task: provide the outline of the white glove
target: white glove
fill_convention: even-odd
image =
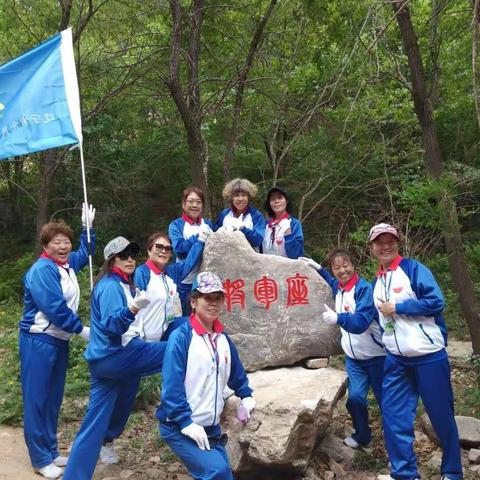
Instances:
[[[136,292],[136,294],[134,299],[130,306],[138,310],[139,310],[149,305],[151,301],[148,297],[147,293],[144,291],[140,291],[137,287]]]
[[[199,425],[194,422],[181,430],[181,433],[195,441],[201,450],[210,450],[210,447],[207,435],[203,426]]]
[[[300,260],[304,262],[307,266],[309,266],[317,271],[321,269],[322,268],[321,264],[320,264],[316,262],[312,259],[307,257],[299,257],[298,260]]]
[[[208,234],[213,232],[211,228],[206,222],[202,222],[200,226],[200,231],[202,231]]]
[[[284,233],[290,230],[291,233],[291,218],[285,218],[281,220],[278,225],[282,230]]]
[[[200,230],[199,234],[198,235],[198,240],[203,243],[205,243],[210,234],[212,233],[210,229],[208,231],[206,230]]]
[[[95,216],[96,210],[90,203],[88,209],[85,203],[82,203],[82,215],[81,219],[83,228],[87,228],[87,219],[88,217],[88,222],[90,229],[93,225],[94,220]]]
[[[240,215],[240,217],[235,217],[229,222],[231,227],[233,227],[234,230],[238,230],[242,228],[244,226],[243,223],[243,215]]]
[[[337,313],[332,310],[328,305],[324,304],[324,306],[326,310],[322,315],[323,317],[323,321],[328,325],[335,325],[337,322],[338,317]]]
[[[84,339],[84,340],[88,342],[90,338],[90,327],[86,326],[84,326],[82,330],[79,333],[80,337]]]
[[[256,403],[253,397],[246,397],[242,399],[238,410],[243,409],[242,413],[246,416],[246,421],[248,421],[251,417],[251,412],[255,409],[256,405]],[[237,412],[237,417],[239,417],[240,412]]]

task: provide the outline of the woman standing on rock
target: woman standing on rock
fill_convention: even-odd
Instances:
[[[223,391],[227,385],[242,399],[237,415],[240,420],[248,421],[255,404],[246,374],[235,347],[228,335],[223,332],[224,328],[218,317],[224,302],[224,289],[218,276],[209,272],[200,272],[192,285],[191,304],[193,312],[189,321],[174,331],[170,337],[165,355],[161,402],[156,415],[160,422],[160,434],[185,465],[195,480],[234,480],[225,447],[225,437],[221,432],[219,423],[224,404]]]
[[[229,231],[237,230],[241,231],[254,249],[258,252],[263,240],[265,232],[265,220],[261,212],[250,205],[256,195],[258,190],[256,186],[247,179],[239,178],[235,178],[225,185],[223,191],[223,197],[230,202],[230,207],[222,211],[219,215],[216,224],[217,229],[223,228]]]
[[[295,218],[291,216],[292,208],[290,198],[286,191],[278,187],[273,187],[268,191],[265,203],[265,208],[268,214],[268,219],[266,225],[262,247],[262,253],[286,257],[292,259],[296,259],[304,254],[304,243],[301,223]]]
[[[80,249],[72,252],[73,233],[71,228],[62,221],[52,221],[43,226],[40,233],[40,243],[44,251],[24,276],[24,311],[20,323],[19,346],[22,390],[24,407],[24,434],[31,462],[36,472],[48,479],[55,479],[62,475],[67,458],[61,455],[58,449],[57,434],[58,417],[63,398],[69,351],[69,339],[72,334],[79,334],[84,340],[89,340],[89,327],[84,326],[77,314],[80,297],[80,291],[76,275],[88,262],[88,249],[86,225],[92,226],[96,210],[83,205],[82,222],[84,230],[80,236]],[[95,235],[91,229],[92,251],[95,246]]]
[[[318,271],[331,288],[335,299],[335,312],[325,305],[326,310],[323,314],[323,321],[329,325],[339,325],[342,333],[342,348],[346,356],[346,369],[348,376],[348,397],[346,406],[351,416],[355,432],[350,436],[344,439],[344,443],[351,448],[365,447],[371,442],[371,431],[369,424],[367,393],[371,386],[379,406],[382,401],[382,391],[383,371],[386,352],[381,340],[381,330],[376,318],[371,285],[357,274],[348,251],[342,248],[336,248],[329,253],[327,262],[334,277],[327,269],[310,259],[301,257],[307,264]]]
[[[419,397],[421,398],[443,450],[441,469],[441,480],[459,480],[463,478],[458,432],[453,409],[454,400],[450,377],[450,368],[446,350],[447,330],[443,315],[444,303],[442,292],[430,270],[418,261],[402,257],[399,253],[399,234],[392,225],[381,223],[371,228],[368,239],[373,256],[379,261],[379,268],[373,284],[375,302],[383,332],[382,340],[388,351],[386,359],[383,386],[382,414],[385,442],[391,465],[391,475],[379,475],[378,480],[405,479],[418,479],[419,475],[414,450],[414,425]]]
[[[177,257],[177,261],[184,261],[193,246],[199,242],[205,242],[206,238],[213,230],[213,225],[211,221],[202,217],[205,203],[205,195],[202,189],[191,186],[184,190],[182,198],[182,215],[178,218],[170,223],[168,230],[168,235],[173,246],[173,251]],[[182,304],[183,315],[188,315],[190,312],[190,307],[188,299],[191,289],[191,285],[199,269],[195,268],[180,283],[178,290]]]

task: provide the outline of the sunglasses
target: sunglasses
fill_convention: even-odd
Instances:
[[[172,246],[168,245],[164,245],[159,243],[155,243],[154,246],[157,251],[161,252],[163,251],[167,253],[172,253],[173,249],[172,250]]]
[[[128,248],[117,254],[117,257],[124,261],[128,260],[128,258],[133,258],[131,259],[136,260],[138,257],[139,252],[135,249],[132,249]]]

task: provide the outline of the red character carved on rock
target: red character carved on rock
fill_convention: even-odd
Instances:
[[[233,305],[240,305],[241,309],[245,309],[245,294],[243,290],[246,282],[242,279],[237,279],[232,282],[229,278],[224,283],[226,305],[227,311],[231,312]]]
[[[264,305],[267,311],[269,309],[271,304],[275,302],[278,298],[278,288],[277,284],[274,280],[269,278],[264,274],[261,279],[256,281],[254,284],[254,294],[255,298],[259,303]]]
[[[295,276],[286,279],[288,289],[287,300],[287,306],[303,305],[307,305],[310,303],[308,299],[308,287],[306,283],[308,277],[300,275],[299,273],[296,273]]]

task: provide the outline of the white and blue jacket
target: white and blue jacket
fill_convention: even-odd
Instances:
[[[386,271],[380,268],[373,282],[375,303],[382,301],[387,301],[395,304],[396,313],[390,317],[384,317],[382,313],[378,312],[380,323],[384,331],[382,339],[388,351],[393,354],[404,357],[419,357],[441,351],[447,346],[447,330],[443,315],[444,305],[444,299],[440,289],[430,270],[418,261],[398,256]],[[388,322],[393,322],[393,328],[384,328]]]
[[[331,287],[334,296],[337,315],[337,323],[341,328],[342,337],[341,342],[344,353],[349,357],[355,360],[367,360],[377,357],[387,355],[381,339],[381,330],[376,315],[370,283],[355,274],[345,286],[341,286],[340,282],[332,276],[326,268],[321,268],[319,273]]]
[[[129,309],[136,291],[123,275],[115,272],[107,273],[95,286],[91,296],[90,339],[84,355],[87,361],[94,361],[111,355],[126,346],[132,338],[141,336],[141,330],[132,326],[136,316]]]
[[[70,253],[68,257],[68,263],[60,265],[50,258],[42,255],[32,266],[25,275],[23,280],[24,286],[24,310],[22,318],[19,323],[20,330],[27,333],[36,334],[43,334],[41,339],[53,343],[67,341],[73,333],[79,334],[84,327],[77,313],[80,297],[80,291],[76,275],[88,262],[88,251],[87,234],[85,230],[81,235],[79,249]],[[91,255],[95,250],[95,234],[91,229]]]
[[[159,341],[175,316],[181,316],[181,308],[177,290],[179,285],[200,263],[204,247],[204,242],[196,241],[183,261],[167,265],[162,272],[150,260],[136,269],[134,276],[135,285],[141,290],[145,290],[151,301],[149,305],[138,312],[133,325],[138,327],[144,340],[149,341]]]
[[[285,218],[291,219],[291,233],[285,236],[282,231],[277,226],[278,222],[273,219],[269,219],[266,224],[262,246],[262,253],[286,257],[292,259],[297,259],[304,254],[304,241],[301,223],[297,219],[287,215]]]
[[[249,206],[243,215],[243,224],[245,225],[241,230],[253,248],[254,248],[257,252],[262,244],[265,232],[265,219],[261,212],[253,207]],[[217,219],[216,228],[217,229],[223,226],[229,227],[232,219],[237,217],[231,208],[227,208],[220,213]]]
[[[195,222],[185,215],[182,216],[171,222],[168,229],[168,234],[170,238],[177,261],[185,260],[190,250],[198,241],[201,225],[207,224],[213,232],[214,226],[210,220],[201,218],[199,222]],[[198,272],[198,268],[193,268],[186,277],[182,279],[182,284],[191,285],[195,277]]]
[[[209,334],[193,314],[188,322],[184,323],[171,334],[165,354],[162,375],[162,388],[161,403],[157,410],[156,417],[162,422],[174,422],[182,429],[192,423],[196,423],[205,427],[218,425],[224,406],[223,392],[227,384],[241,399],[252,395],[252,390],[249,386],[248,379],[236,349],[229,336],[223,333],[223,325],[217,320],[213,324],[214,334]]]

